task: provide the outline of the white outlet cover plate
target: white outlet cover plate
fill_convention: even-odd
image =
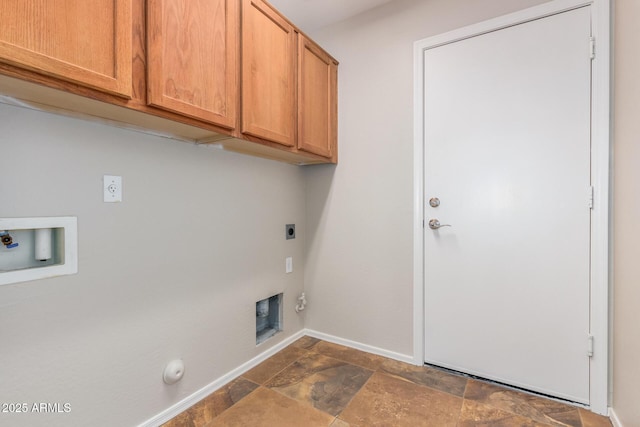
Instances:
[[[293,271],[293,264],[292,257],[287,257],[285,263],[286,264],[285,271],[287,273],[292,273]]]
[[[103,182],[104,202],[109,203],[122,201],[122,177],[118,176],[104,175]]]

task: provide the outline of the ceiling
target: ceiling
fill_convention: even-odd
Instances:
[[[270,0],[268,1],[303,31],[309,33],[315,30],[358,14],[393,0]]]

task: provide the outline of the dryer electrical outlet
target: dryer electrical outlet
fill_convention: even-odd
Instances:
[[[286,240],[295,239],[295,224],[286,224],[285,229],[286,236]]]

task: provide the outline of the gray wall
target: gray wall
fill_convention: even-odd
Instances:
[[[317,166],[304,170],[308,180],[308,224],[309,230],[305,287],[313,304],[309,309],[306,326],[319,331],[408,355],[412,355],[412,161],[412,120],[413,108],[412,41],[544,2],[539,0],[429,0],[397,0],[387,5],[316,32],[313,37],[340,60],[339,124],[340,162],[339,167]],[[614,244],[613,409],[624,426],[640,425],[640,402],[638,358],[640,343],[638,324],[640,320],[640,264],[637,260],[638,253],[640,206],[637,195],[640,191],[639,98],[640,52],[640,3],[636,0],[614,0],[614,33],[614,169],[613,238]]]
[[[542,0],[397,0],[378,8],[312,34],[314,38],[339,60],[339,167],[316,166],[305,169],[308,185],[307,203],[309,236],[304,286],[311,301],[306,326],[311,329],[413,357],[413,42],[424,38],[542,3]]]
[[[132,425],[146,420],[267,348],[255,348],[253,302],[285,289],[285,331],[275,342],[302,328],[302,319],[293,313],[295,295],[302,289],[302,273],[309,301],[305,325],[311,329],[411,356],[412,352],[412,154],[412,41],[538,4],[543,0],[399,0],[311,35],[339,60],[340,165],[298,168],[109,127],[0,105],[0,217],[78,215],[80,239],[80,270],[79,275],[0,287],[0,401],[72,402],[72,414],[40,417],[46,425]],[[625,426],[640,425],[637,355],[640,350],[637,242],[640,238],[638,193],[640,149],[637,142],[640,88],[638,51],[640,7],[636,0],[615,0],[615,227],[614,409]],[[101,203],[102,174],[124,175],[124,203],[111,205]],[[165,387],[160,378],[165,361],[183,356],[187,370],[184,380],[173,388]],[[282,238],[284,223],[296,222],[299,237],[290,244]],[[284,256],[294,255],[295,273],[284,275]],[[22,415],[11,418],[11,425],[33,425],[33,418]]]
[[[56,402],[72,404],[70,414],[0,414],[0,425],[25,426],[127,426],[139,424],[191,394],[303,327],[303,317],[294,311],[297,296],[303,289],[305,218],[305,185],[300,167],[244,156],[99,124],[0,104],[0,217],[78,216],[79,274],[0,287],[0,402]],[[284,332],[255,348],[255,301],[284,291]],[[102,174],[123,175],[124,203],[107,204],[102,201]],[[182,382],[168,387],[161,381],[164,364],[175,358],[182,358],[187,366]],[[285,242],[284,225],[296,222],[298,238]],[[284,274],[285,256],[294,256],[294,274]]]
[[[640,265],[638,261],[640,236],[640,204],[638,196],[640,192],[640,83],[637,79],[640,75],[640,3],[636,0],[615,0],[614,97],[614,235],[614,258],[613,387],[613,408],[623,426],[629,427],[640,426],[640,356]]]

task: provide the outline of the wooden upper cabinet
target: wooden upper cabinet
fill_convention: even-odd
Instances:
[[[296,49],[296,34],[293,27],[283,18],[261,0],[243,0],[242,19],[242,110],[241,129],[242,133],[290,147],[295,147],[296,96],[296,63],[295,59]]]
[[[127,97],[131,96],[132,78],[132,0],[1,0],[0,5],[0,61],[16,66],[103,91]]]
[[[159,131],[181,138],[207,143],[218,143],[227,149],[298,164],[337,163],[337,62],[308,38],[265,0],[0,0],[0,94],[47,105],[57,111],[70,111]]]
[[[332,157],[336,148],[337,134],[337,63],[324,51],[300,33],[298,43],[298,149],[326,157]]]
[[[186,115],[232,129],[236,127],[238,88],[238,43],[239,5],[237,0],[149,0],[147,8],[148,60],[148,104]]]

